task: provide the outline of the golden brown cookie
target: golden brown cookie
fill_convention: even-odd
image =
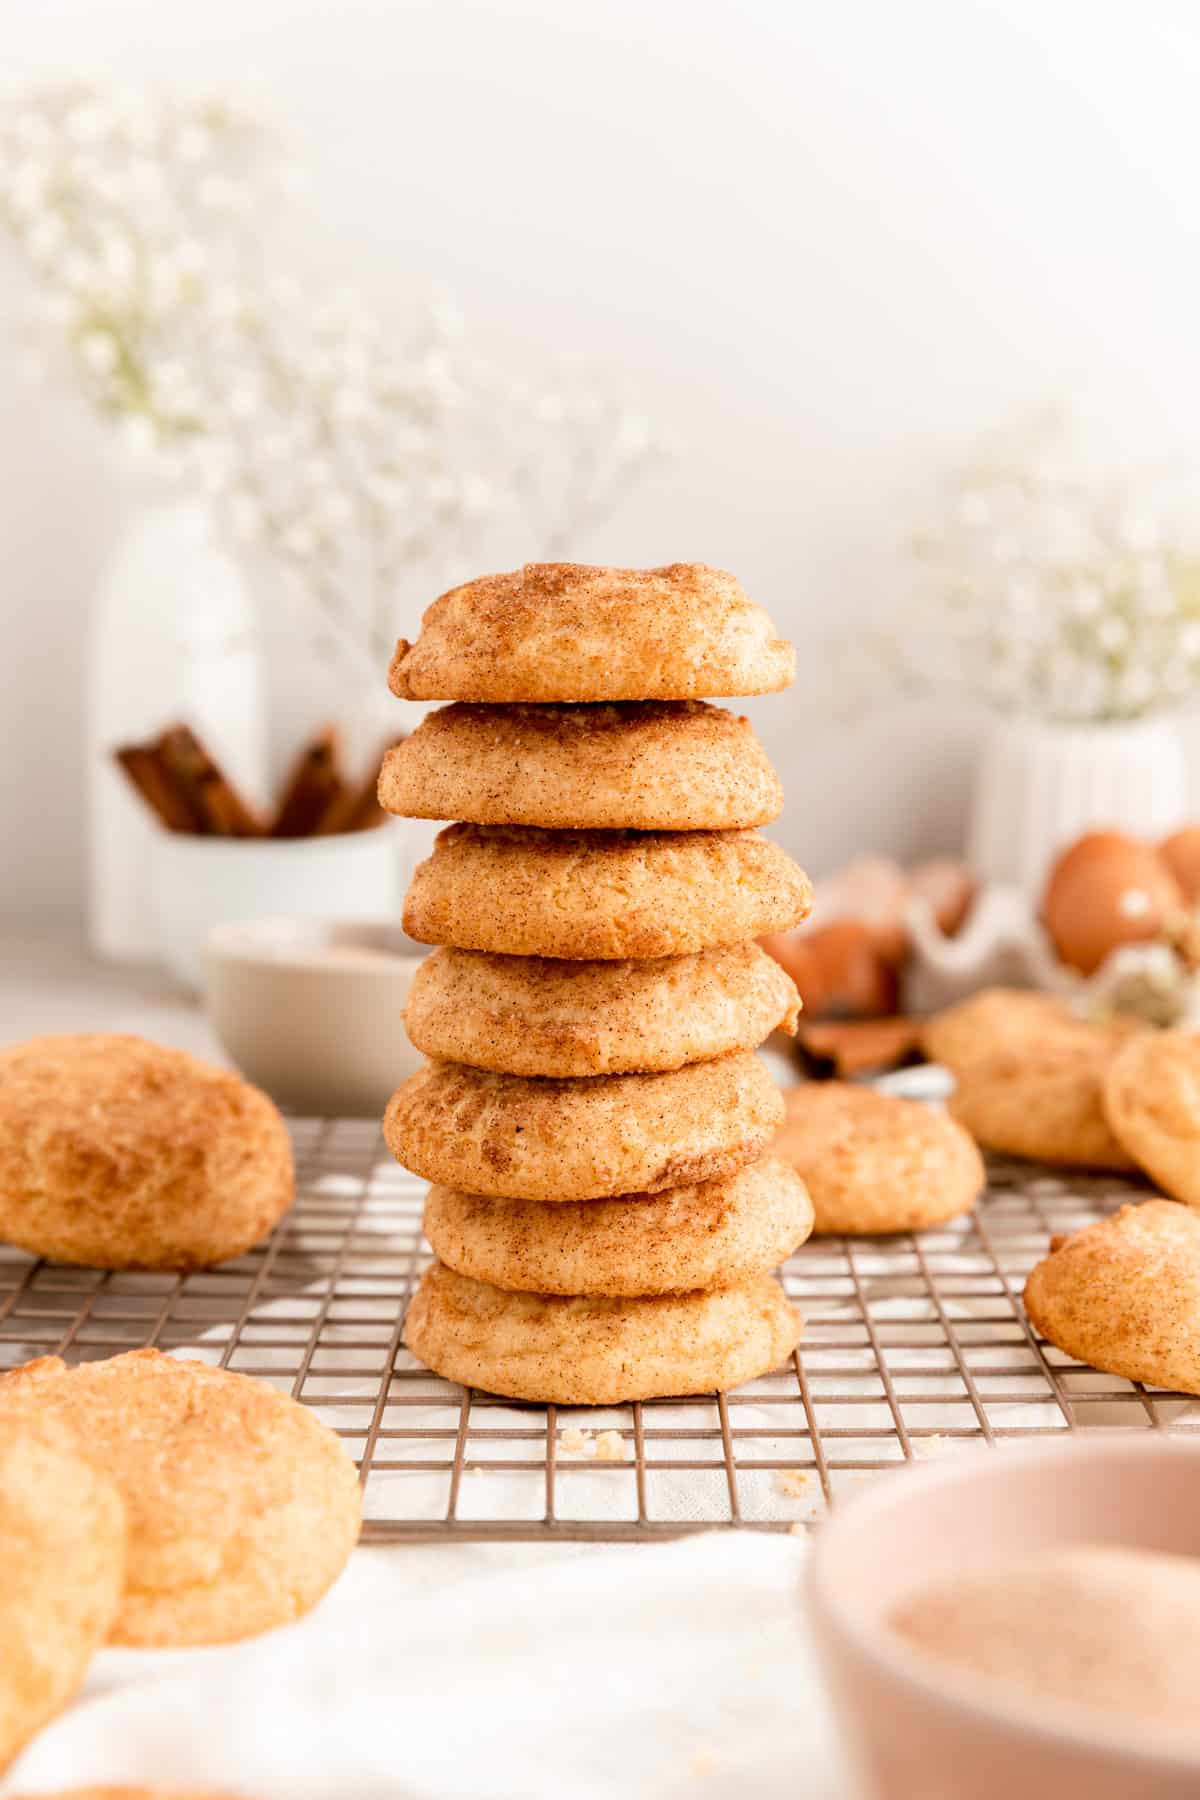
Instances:
[[[1066,1238],[1053,1240],[1050,1254],[1029,1274],[1024,1293],[1026,1312],[1043,1337],[1075,1359],[1112,1374],[1167,1389],[1200,1394],[1200,1217],[1191,1208],[1166,1200],[1152,1200],[1128,1206]]]
[[[959,1068],[947,1110],[985,1149],[1050,1164],[1119,1171],[1135,1166],[1109,1127],[1102,1100],[1104,1077],[1121,1041],[1097,1026],[1073,1035],[1048,1035],[1045,1042],[1000,1052]]]
[[[112,1476],[125,1502],[129,1525],[128,1586],[110,1639],[117,1644],[148,1646],[198,1645],[235,1641],[294,1620],[314,1606],[341,1571],[358,1536],[361,1498],[355,1468],[337,1436],[309,1410],[260,1380],[194,1362],[178,1361],[149,1349],[68,1368],[55,1357],[41,1358],[0,1379],[0,1426],[13,1416],[50,1418],[68,1430],[89,1459]]]
[[[557,1296],[508,1292],[432,1264],[409,1305],[404,1339],[415,1355],[444,1378],[512,1398],[566,1405],[615,1404],[632,1400],[724,1390],[776,1369],[791,1354],[799,1337],[800,1321],[775,1278],[766,1275],[727,1291],[629,1299]]]
[[[996,1053],[1045,1041],[1049,1035],[1084,1027],[1061,998],[1034,990],[992,988],[981,991],[924,1021],[920,1041],[927,1057],[957,1072],[969,1064],[982,1061]]]
[[[438,834],[433,855],[416,868],[404,905],[404,929],[418,941],[514,955],[606,960],[676,956],[747,939],[799,922],[811,907],[811,886],[806,876],[778,846],[751,831],[667,833],[546,832],[532,828],[455,825]]]
[[[784,1163],[756,1161],[731,1176],[658,1194],[564,1203],[489,1198],[433,1186],[425,1206],[424,1233],[440,1261],[453,1270],[500,1288],[561,1295],[641,1296],[736,1287],[775,1268],[806,1240],[812,1228],[813,1208],[803,1183]]]
[[[438,948],[416,969],[404,1017],[411,1041],[425,1054],[492,1070],[530,1076],[576,1077],[669,1070],[761,1044],[774,1029],[795,1032],[800,1002],[795,987],[781,967],[752,941],[678,957],[638,960],[576,962]]]
[[[783,1115],[782,1100],[761,1059],[751,1053],[735,1053],[666,1073],[622,1075],[604,1079],[540,1079],[499,1074],[449,1062],[428,1063],[397,1090],[386,1111],[383,1128],[388,1147],[404,1166],[430,1181],[468,1193],[559,1202],[657,1191],[718,1178],[755,1159],[772,1137]]]
[[[1103,1103],[1107,1121],[1124,1150],[1169,1194],[1190,1205],[1200,1207],[1200,1034],[1173,1030],[1142,1033],[1123,1046],[1106,1068],[1103,1085]]]
[[[108,1635],[120,1607],[126,1569],[126,1521],[124,1504],[112,1480],[82,1457],[68,1434],[47,1420],[0,1421],[0,1728],[0,1771],[6,1768],[26,1742],[65,1706],[80,1686],[92,1655]]]
[[[794,649],[777,637],[768,615],[750,600],[734,576],[702,564],[676,564],[642,571],[553,562],[480,578],[449,591],[427,608],[417,643],[398,642],[388,680],[400,698],[495,703],[702,699],[773,692],[789,686],[794,676]]]
[[[970,1136],[938,1109],[862,1086],[831,1081],[803,1083],[784,1094],[785,1121],[772,1150],[801,1175],[812,1197],[816,1233],[863,1234],[918,1230],[952,1219],[971,1209],[986,1184],[982,1159]]]
[[[46,1258],[103,1268],[195,1269],[239,1255],[265,1237],[292,1202],[294,1181],[288,1132],[274,1104],[237,1074],[134,1036],[90,1034],[39,1038],[0,1051],[0,1239]]]
[[[544,827],[657,830],[733,829],[766,825],[783,810],[782,786],[746,718],[701,702],[649,702],[571,706],[499,706],[455,704],[431,713],[413,734],[388,753],[379,778],[379,800],[387,811],[408,817]]]

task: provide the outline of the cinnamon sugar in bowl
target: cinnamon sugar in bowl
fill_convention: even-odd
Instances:
[[[1133,1800],[1180,1800],[1200,1794],[1200,1617],[1190,1629],[1187,1597],[1200,1583],[1200,1437],[1113,1433],[970,1453],[882,1478],[846,1504],[818,1536],[808,1571],[808,1600],[823,1671],[865,1794],[877,1800]]]

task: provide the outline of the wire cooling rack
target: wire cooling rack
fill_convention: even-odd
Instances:
[[[523,1406],[462,1389],[425,1371],[400,1342],[406,1301],[429,1257],[419,1229],[424,1185],[398,1168],[366,1121],[292,1121],[298,1172],[297,1205],[262,1249],[216,1270],[182,1277],[69,1269],[0,1249],[0,1367],[48,1353],[83,1361],[150,1344],[266,1378],[311,1407],[343,1436],[362,1468],[367,1540],[474,1538],[641,1540],[725,1525],[787,1531],[819,1518],[845,1488],[908,1459],[951,1453],[962,1444],[1116,1426],[1179,1430],[1200,1428],[1200,1403],[1087,1370],[1038,1340],[1019,1303],[1024,1276],[1057,1232],[1072,1232],[1139,1191],[1125,1181],[1061,1175],[1010,1162],[991,1167],[989,1192],[973,1216],[917,1237],[814,1240],[785,1265],[784,1285],[806,1318],[800,1353],[784,1369],[731,1393],[600,1410]]]

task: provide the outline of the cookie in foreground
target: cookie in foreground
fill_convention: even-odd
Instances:
[[[805,1241],[813,1227],[813,1208],[803,1182],[783,1162],[766,1160],[753,1163],[730,1176],[661,1193],[564,1203],[489,1198],[432,1186],[425,1205],[424,1231],[438,1259],[449,1268],[500,1288],[536,1293],[631,1297],[737,1287],[777,1267]]]
[[[419,1359],[443,1378],[510,1398],[564,1405],[600,1405],[729,1389],[779,1367],[793,1351],[800,1335],[800,1319],[771,1275],[725,1291],[635,1299],[568,1297],[508,1292],[454,1272],[435,1262],[424,1276],[410,1304],[405,1326],[405,1343]]]
[[[0,1421],[0,1693],[0,1772],[37,1731],[62,1710],[81,1685],[91,1657],[109,1635],[121,1604],[126,1572],[126,1513],[111,1477],[85,1459],[68,1434],[49,1420]]]
[[[809,879],[779,846],[753,831],[646,832],[544,831],[536,828],[455,824],[438,835],[432,856],[417,866],[404,903],[403,928],[418,941],[513,955],[608,960],[685,955],[787,929],[807,916],[813,899]]]
[[[789,686],[795,674],[793,646],[777,637],[767,612],[750,600],[735,576],[701,563],[680,563],[643,570],[564,563],[541,563],[472,580],[442,595],[426,610],[417,643],[398,642],[389,673],[390,688],[399,698],[496,703],[706,699],[773,692]]]
[[[262,1241],[293,1201],[294,1181],[290,1143],[284,1121],[269,1098],[238,1075],[176,1050],[131,1035],[89,1034],[38,1038],[0,1051],[0,1240],[49,1259],[107,1269],[199,1269],[235,1257]]]
[[[1078,1361],[1108,1373],[1170,1390],[1200,1394],[1200,1216],[1189,1207],[1163,1199],[1129,1205],[1068,1237],[1052,1240],[1051,1252],[1030,1271],[1023,1297],[1028,1316],[1044,1338]]]
[[[662,1072],[760,1045],[775,1029],[795,1033],[800,1005],[795,985],[780,965],[754,942],[745,942],[681,956],[649,960],[583,961],[515,956],[438,947],[417,966],[404,1017],[411,1041],[425,1054],[498,1072],[547,1077],[584,1077],[636,1072]]]
[[[82,1454],[111,1477],[124,1501],[129,1525],[127,1586],[110,1638],[116,1645],[164,1647],[232,1642],[292,1621],[311,1609],[339,1575],[358,1537],[361,1509],[357,1471],[337,1436],[308,1409],[261,1380],[145,1349],[69,1368],[56,1357],[41,1358],[0,1378],[0,1428],[31,1415],[54,1422],[70,1434]]]
[[[432,1062],[403,1084],[389,1103],[383,1126],[385,1141],[399,1162],[425,1179],[468,1193],[560,1203],[653,1191],[716,1179],[755,1159],[768,1144],[783,1116],[782,1100],[762,1061],[752,1053],[736,1053],[669,1073],[558,1080],[502,1075],[448,1062]]]

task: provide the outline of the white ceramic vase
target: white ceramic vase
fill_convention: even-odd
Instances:
[[[160,827],[113,763],[116,746],[150,737],[175,719],[185,719],[206,740],[220,746],[220,759],[238,785],[258,799],[267,780],[263,677],[253,599],[239,569],[213,535],[210,509],[200,500],[172,499],[145,506],[133,516],[114,553],[94,601],[89,660],[85,745],[88,806],[88,928],[93,951],[111,959],[145,959],[155,952],[147,868]]]
[[[1019,718],[997,721],[985,743],[975,779],[968,827],[967,858],[982,882],[1016,886],[1032,897],[1040,892],[1050,861],[1059,849],[1089,829],[1112,827],[1150,840],[1165,835],[1186,819],[1188,799],[1187,768],[1181,734],[1173,717],[1090,725],[1058,724]]]

